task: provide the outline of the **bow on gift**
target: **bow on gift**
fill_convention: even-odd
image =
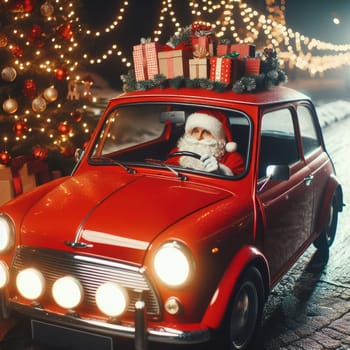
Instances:
[[[226,54],[222,56],[220,57],[222,58],[235,58],[239,56],[240,54],[240,53],[233,51],[235,52],[228,53],[230,54]]]
[[[143,38],[143,36],[140,40],[140,43],[143,44],[151,43],[151,38]]]

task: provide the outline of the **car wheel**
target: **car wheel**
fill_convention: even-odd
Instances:
[[[260,331],[262,315],[264,304],[264,287],[261,273],[255,268],[250,268],[243,276],[239,283],[231,301],[229,309],[226,315],[222,329],[220,345],[222,345],[222,348],[233,350],[240,350],[253,349],[259,340],[258,337]]]
[[[325,228],[318,238],[315,240],[314,244],[317,249],[321,252],[327,252],[334,241],[336,233],[338,218],[338,213],[335,196],[333,198],[329,211],[329,215],[327,224]]]

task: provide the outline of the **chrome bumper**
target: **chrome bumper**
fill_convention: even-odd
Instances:
[[[210,339],[210,333],[209,329],[205,327],[190,331],[184,331],[177,329],[165,327],[157,327],[153,328],[147,327],[145,306],[144,302],[140,301],[135,304],[135,327],[127,326],[114,323],[107,323],[96,320],[81,319],[70,315],[59,315],[51,313],[39,308],[25,306],[14,303],[10,303],[10,309],[14,312],[29,318],[43,321],[53,325],[59,325],[79,330],[83,330],[95,333],[124,338],[134,339],[135,343],[135,350],[147,350],[147,342],[155,342],[167,344],[178,344],[180,345],[204,343]]]

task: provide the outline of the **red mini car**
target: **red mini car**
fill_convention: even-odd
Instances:
[[[326,253],[335,238],[338,214],[343,208],[343,195],[332,162],[326,150],[314,106],[308,97],[291,89],[279,87],[272,90],[251,94],[184,88],[159,88],[125,93],[110,101],[87,148],[82,152],[71,176],[60,178],[39,187],[7,203],[0,208],[0,290],[2,318],[21,316],[31,320],[33,339],[58,346],[91,349],[115,349],[120,338],[135,338],[135,349],[145,349],[147,341],[180,344],[191,344],[212,341],[231,349],[249,349],[256,341],[264,305],[270,290],[312,243]],[[193,135],[204,131],[213,139],[217,136],[228,142],[214,158],[194,151],[186,151],[181,143],[187,133]],[[235,155],[236,168],[222,161],[225,151]],[[192,119],[194,114],[203,121],[199,128]],[[209,154],[213,143],[208,141],[206,147]],[[213,116],[220,114],[221,120]]]

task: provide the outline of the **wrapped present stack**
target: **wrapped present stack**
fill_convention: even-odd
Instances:
[[[157,86],[165,81],[180,77],[181,78],[191,80],[208,80],[208,82],[217,82],[229,86],[233,86],[244,77],[256,77],[262,74],[262,59],[264,55],[257,56],[255,45],[249,44],[232,44],[228,39],[217,39],[211,25],[204,22],[196,21],[192,25],[182,29],[169,39],[166,45],[161,45],[149,40],[142,39],[140,44],[134,46],[133,54],[134,62],[134,78],[138,84],[134,89],[143,89]],[[127,91],[133,90],[133,85],[132,74],[122,76],[124,85],[128,87]],[[146,83],[153,79],[155,84]],[[281,74],[281,81],[285,77]]]
[[[8,167],[2,164],[0,166],[0,205],[12,199],[17,196],[26,192],[38,186],[51,180],[51,178],[47,164],[43,161],[39,159],[33,159],[32,157],[20,156],[15,158],[14,157]]]

